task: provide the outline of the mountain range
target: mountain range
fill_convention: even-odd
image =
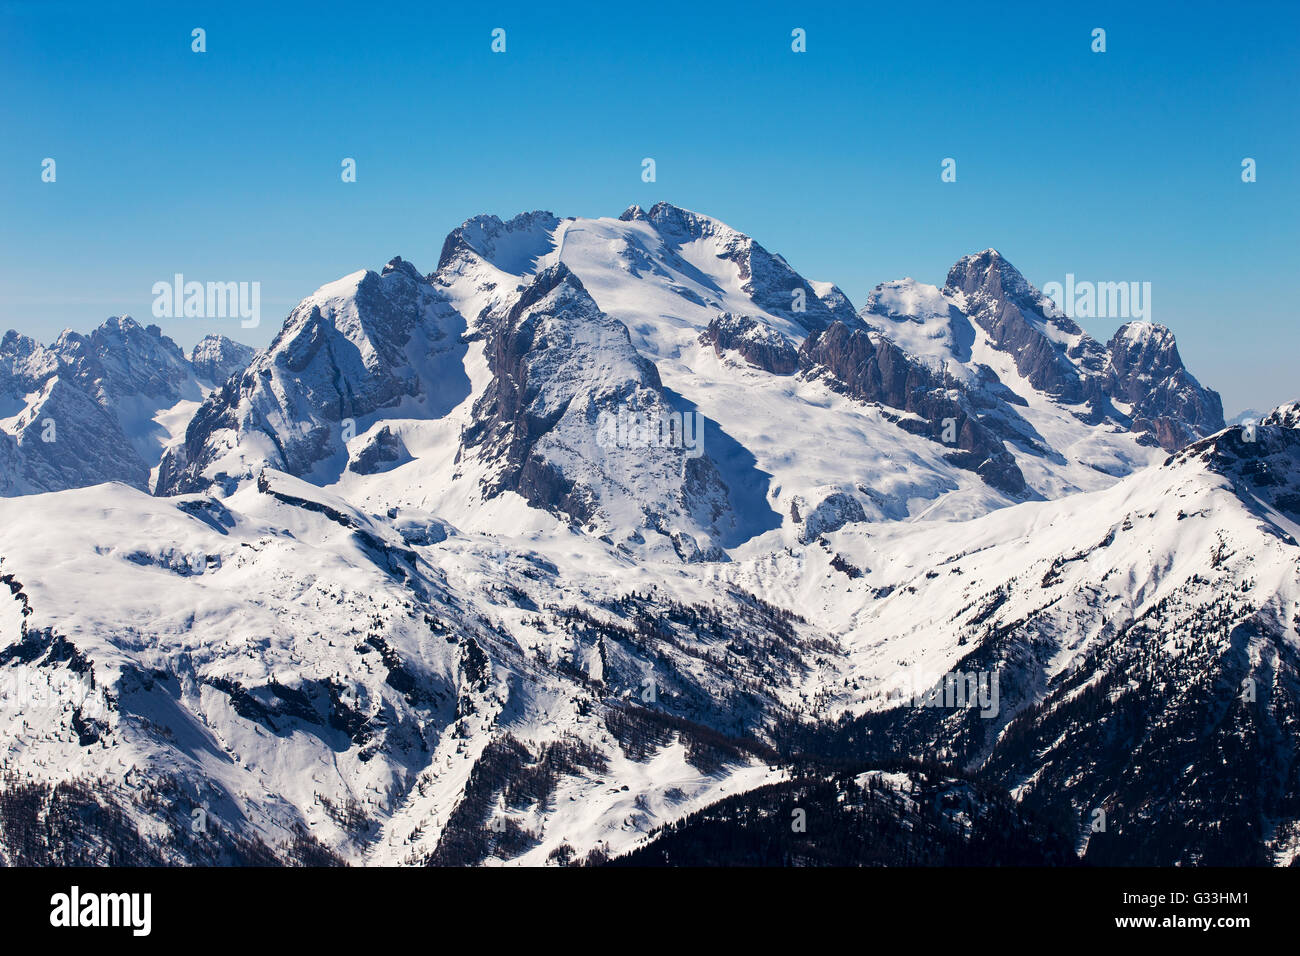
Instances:
[[[1300,404],[1227,428],[1219,396],[1187,371],[1169,328],[1130,321],[1104,343],[1090,337],[992,248],[960,258],[939,287],[906,278],[877,285],[859,310],[835,284],[807,279],[753,239],[712,218],[663,203],[604,219],[475,216],[450,233],[430,274],[401,259],[330,282],[302,301],[263,351],[209,335],[188,356],[158,330],[125,317],[46,346],[10,331],[0,347],[0,696],[0,860],[43,864],[121,862],[422,864],[777,863],[1288,864],[1300,858]],[[943,695],[967,676],[987,692],[974,708]]]

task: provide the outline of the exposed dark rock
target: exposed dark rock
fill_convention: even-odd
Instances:
[[[348,470],[360,474],[374,474],[390,470],[412,459],[401,438],[386,425],[375,432],[368,442],[349,461]]]
[[[490,333],[486,348],[493,379],[473,408],[473,422],[463,435],[462,446],[494,466],[484,485],[487,496],[515,490],[530,503],[586,525],[616,520],[610,509],[618,510],[621,524],[633,523],[665,534],[685,560],[714,559],[721,553],[710,540],[732,522],[727,489],[707,455],[687,456],[682,445],[659,446],[611,441],[608,424],[634,412],[656,422],[674,413],[654,364],[637,352],[624,325],[601,312],[578,278],[559,262],[539,273]],[[644,497],[634,498],[639,514],[625,507],[633,488],[643,489]]]
[[[945,290],[963,295],[968,317],[987,332],[995,347],[1013,356],[1017,369],[1035,388],[1070,404],[1081,403],[1102,394],[1093,377],[1104,372],[1106,350],[1054,307],[1049,299],[1032,287],[1016,269],[995,250],[989,249],[963,258],[950,269]],[[1064,341],[1054,340],[1047,330],[1052,328]]]
[[[1107,392],[1114,398],[1133,407],[1133,431],[1150,431],[1163,448],[1172,451],[1224,427],[1222,404],[1217,393],[1200,385],[1183,364],[1172,332],[1163,326],[1147,323],[1131,322],[1121,327],[1107,344],[1110,356]]]
[[[735,351],[750,364],[774,374],[792,374],[798,370],[798,353],[793,343],[778,331],[749,316],[742,316],[725,313],[711,321],[700,337],[702,344],[712,345],[719,357],[728,351]]]
[[[900,417],[897,421],[902,428],[955,448],[948,460],[981,476],[988,484],[1013,496],[1024,495],[1026,488],[1022,472],[999,438],[967,409],[959,390],[946,387],[929,369],[909,358],[901,349],[877,333],[853,330],[837,322],[820,335],[810,336],[798,353],[806,374],[829,373],[828,385],[861,401],[872,402],[910,413],[918,418]],[[952,442],[945,441],[945,435],[952,435]]]
[[[846,524],[868,520],[866,514],[860,502],[852,494],[845,492],[833,492],[825,497],[822,501],[807,511],[800,534],[800,540],[805,544],[815,540],[822,535],[838,530]]]

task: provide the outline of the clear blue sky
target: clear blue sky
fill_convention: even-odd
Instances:
[[[1038,286],[1073,273],[1083,280],[1152,282],[1153,319],[1173,327],[1192,372],[1223,392],[1228,413],[1300,397],[1300,288],[1300,3],[897,3],[874,5],[647,3],[494,5],[426,3],[80,3],[0,1],[0,323],[48,340],[63,327],[87,329],[123,311],[148,319],[153,283],[182,271],[189,279],[262,282],[263,328],[217,330],[264,345],[294,302],[324,282],[399,254],[431,271],[446,233],[469,215],[546,208],[562,215],[605,216],[662,199],[718,217],[782,254],[806,277],[836,281],[858,306],[875,283],[907,275],[938,284],[959,255],[995,245]],[[211,329],[178,319],[160,324],[184,346]],[[358,183],[340,182],[341,158],[357,158]],[[940,183],[942,158],[958,159],[958,182]],[[208,53],[191,53],[191,28],[206,28]],[[1240,161],[1257,159],[1258,183],[1241,183]],[[1120,320],[1081,320],[1104,340]],[[807,30],[808,53],[790,52],[792,28]],[[507,53],[490,52],[492,28],[507,29]],[[1092,28],[1107,29],[1107,53],[1090,52]],[[57,183],[40,182],[42,158],[57,159]],[[655,157],[659,181],[642,183],[640,161]]]

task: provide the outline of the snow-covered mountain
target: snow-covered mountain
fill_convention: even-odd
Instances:
[[[218,384],[223,383],[233,375],[247,367],[256,353],[255,349],[243,345],[221,335],[209,334],[196,344],[188,357],[190,363],[196,376],[205,382]]]
[[[483,502],[508,492],[632,546],[667,547],[689,557],[806,536],[801,517],[823,508],[882,520],[935,513],[967,518],[1010,503],[1095,489],[1162,457],[1152,427],[1168,445],[1223,427],[1217,398],[1188,376],[1175,349],[1107,349],[1078,330],[992,250],[959,262],[942,291],[906,281],[879,288],[859,317],[838,288],[803,280],[779,257],[716,220],[660,203],[647,213],[634,206],[617,219],[559,219],[548,213],[470,219],[447,238],[437,271],[423,280],[402,260],[324,287],[296,309],[280,336],[234,389],[215,394],[195,419],[186,441],[163,461],[161,491],[194,491],[222,475],[247,477],[265,465],[339,487],[372,507],[419,503],[459,523],[480,521]],[[698,414],[703,419],[703,453],[654,478],[639,447],[636,490],[608,450],[579,447],[603,412],[637,404],[632,387],[656,391],[649,414]],[[346,461],[366,448],[376,427],[411,460],[378,476],[357,477]],[[558,366],[554,356],[574,345],[562,324],[589,331],[594,339]],[[574,294],[545,302],[558,275]],[[537,394],[515,395],[518,377],[528,371]],[[486,422],[483,416],[522,415],[528,421]],[[532,328],[542,314],[555,339]],[[584,412],[566,402],[582,395]]]
[[[785,793],[858,808],[855,829],[911,814],[920,789],[954,805],[953,828],[896,848],[962,860],[996,844],[996,859],[1044,862],[1075,853],[1110,862],[1290,862],[1300,850],[1296,655],[1300,614],[1300,413],[1285,405],[1251,428],[1224,428],[1220,399],[1185,370],[1169,329],[1131,322],[1104,345],[1085,334],[993,249],[962,258],[939,288],[907,279],[878,285],[859,312],[834,284],[801,278],[784,259],[719,221],[663,203],[614,218],[474,217],[450,233],[431,275],[399,258],[324,286],[294,309],[270,347],[254,355],[228,341],[206,340],[190,355],[126,319],[45,348],[12,333],[0,344],[0,394],[10,396],[0,440],[6,499],[0,501],[0,707],[8,787],[74,782],[78,799],[112,823],[57,843],[15,844],[0,827],[0,858],[11,861],[252,861],[457,864],[603,861],[664,840],[666,855],[694,828],[736,827]],[[956,672],[997,677],[995,707],[922,707],[902,695]],[[68,428],[81,471],[34,448],[41,408],[85,417]],[[831,861],[825,839],[806,858]],[[58,828],[34,800],[35,823]]]
[[[1105,347],[1090,337],[1025,280],[996,250],[988,249],[954,264],[942,290],[907,279],[875,288],[860,316],[867,324],[964,387],[1006,383],[1022,398],[1026,392],[1045,393],[1088,423],[1111,423],[1146,436],[1172,451],[1225,425],[1219,395],[1201,386],[1184,367],[1171,330],[1149,322],[1129,322],[1120,328]]]
[[[87,335],[65,330],[50,347],[10,330],[0,341],[0,447],[8,447],[13,462],[0,477],[0,490],[7,494],[24,494],[87,486],[106,481],[120,481],[141,488],[152,488],[154,472],[164,449],[177,440],[206,394],[250,359],[254,351],[216,334],[206,337],[193,351],[197,364],[155,325],[144,327],[128,316],[112,317]]]

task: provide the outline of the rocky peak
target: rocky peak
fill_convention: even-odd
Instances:
[[[961,293],[975,303],[1006,301],[1040,312],[1045,311],[1046,298],[1029,284],[1022,274],[994,248],[987,248],[981,252],[964,256],[951,267],[947,277],[946,288]]]
[[[176,401],[181,397],[191,377],[191,368],[183,351],[155,325],[142,326],[130,316],[111,317],[87,335],[65,330],[53,348],[70,368],[74,377],[103,403],[122,402],[134,396],[146,396],[160,400]]]
[[[670,203],[661,201],[654,204],[645,216],[646,220],[654,225],[661,235],[669,236],[686,241],[717,234],[730,235],[742,240],[748,238],[711,217],[688,210]]]
[[[19,357],[29,355],[42,346],[36,340],[29,336],[20,333],[15,330],[8,330],[0,340],[0,355]]]
[[[1107,347],[1112,357],[1112,364],[1116,369],[1141,368],[1182,368],[1183,364],[1178,352],[1174,334],[1166,326],[1144,321],[1133,321],[1121,326],[1110,340]]]
[[[950,269],[945,290],[971,319],[987,333],[994,347],[1013,356],[1017,369],[1035,388],[1069,405],[1105,399],[1097,378],[1105,371],[1106,350],[1057,309],[1051,301],[1026,281],[1021,273],[996,250],[991,248],[962,258]]]
[[[224,381],[193,417],[184,445],[169,449],[160,466],[158,494],[199,490],[207,486],[206,469],[229,454],[231,474],[266,464],[298,477],[335,478],[347,462],[344,422],[348,419],[359,434],[381,410],[407,406],[416,414],[443,414],[467,395],[468,383],[462,366],[464,323],[434,288],[406,263],[394,260],[383,274],[364,270],[324,286],[294,308],[269,348],[253,357],[245,376]],[[245,449],[235,447],[240,436],[248,441]]]
[[[0,381],[12,377],[16,382],[13,387],[28,390],[35,383],[57,370],[59,363],[59,356],[34,339],[11,330],[0,341]]]
[[[210,383],[216,384],[224,382],[232,375],[245,369],[256,353],[256,350],[218,334],[210,334],[201,339],[193,348],[188,358],[196,374]]]
[[[436,272],[442,272],[467,255],[480,258],[505,271],[517,275],[530,273],[536,260],[550,251],[553,245],[552,235],[561,220],[549,211],[537,210],[520,214],[505,222],[495,215],[483,215],[469,218],[445,238]]]
[[[844,292],[837,286],[829,282],[810,281],[809,283],[816,293],[818,297],[831,313],[842,321],[846,321],[845,316],[855,316],[856,313],[852,303]]]
[[[1261,419],[1259,424],[1295,429],[1300,427],[1300,402],[1291,402],[1276,407]]]
[[[1222,404],[1217,393],[1202,386],[1186,369],[1179,354],[1174,334],[1164,326],[1148,322],[1128,322],[1118,330],[1107,345],[1109,360],[1105,388],[1110,397],[1132,406],[1133,430],[1151,434],[1164,449],[1171,451],[1224,427]]]
[[[401,256],[394,256],[384,267],[380,276],[387,276],[398,271],[414,281],[419,282],[425,281],[415,266],[408,262],[403,260]]]
[[[736,351],[747,363],[772,373],[781,375],[792,374],[798,370],[798,353],[793,343],[777,330],[751,316],[737,315],[728,312],[712,320],[700,337],[701,344],[713,345],[715,354],[721,356],[728,351]]]

